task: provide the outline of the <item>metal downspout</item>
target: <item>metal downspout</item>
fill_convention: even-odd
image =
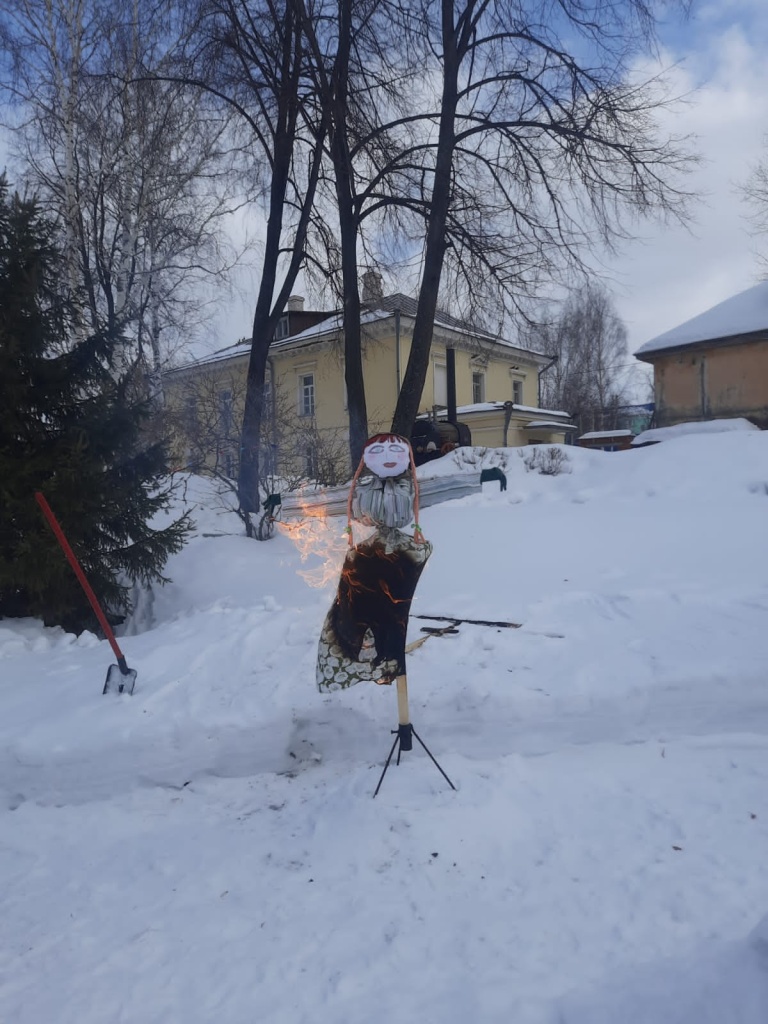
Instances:
[[[395,318],[396,348],[395,352],[396,356],[396,402],[399,397],[401,386],[401,361],[400,336],[401,326],[400,322],[401,312],[397,307],[394,312]]]
[[[446,347],[447,407],[446,416],[447,422],[456,424],[457,419],[457,405],[456,382],[455,357],[455,349],[452,347]]]
[[[272,449],[273,475],[277,476],[277,471],[278,463],[277,459],[278,451],[277,446],[276,397],[276,381],[273,357],[267,356],[267,364],[269,368],[271,388],[270,389],[271,400],[270,404],[271,438],[270,444]]]
[[[503,447],[508,447],[508,430],[511,419],[511,417],[514,407],[514,403],[510,401],[505,401],[504,406],[505,414],[504,418],[503,439]]]

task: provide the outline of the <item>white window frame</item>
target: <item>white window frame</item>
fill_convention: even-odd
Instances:
[[[226,436],[231,432],[234,420],[234,406],[233,393],[230,388],[222,389],[218,392],[218,415],[219,427],[222,434]]]
[[[279,341],[289,336],[290,332],[290,326],[289,317],[287,314],[283,314],[280,318],[276,327],[273,338],[274,341]]]
[[[484,372],[472,369],[472,404],[479,404],[486,402],[486,375]],[[477,386],[479,397],[476,394],[476,386]]]
[[[512,398],[513,404],[523,405],[524,389],[524,380],[518,377],[513,377],[512,382]],[[519,400],[515,393],[519,388]]]
[[[316,408],[316,394],[315,371],[311,369],[297,371],[298,391],[298,415],[303,418],[309,418],[314,417]],[[308,385],[307,381],[312,381]]]
[[[311,479],[315,479],[318,475],[319,470],[318,463],[318,453],[316,448],[312,445],[308,445],[305,450],[305,465],[307,476]]]

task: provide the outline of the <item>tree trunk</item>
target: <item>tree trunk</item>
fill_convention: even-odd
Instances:
[[[349,423],[349,446],[352,471],[358,466],[368,434],[367,412],[362,360],[362,340],[357,257],[358,215],[354,205],[354,191],[353,170],[347,127],[349,75],[349,58],[352,36],[352,0],[339,0],[339,36],[334,78],[332,155],[335,173],[341,243],[345,369]]]
[[[260,506],[260,450],[264,387],[268,354],[271,336],[268,332],[270,319],[268,309],[266,317],[258,306],[254,319],[253,338],[247,376],[242,429],[238,489],[238,496],[241,510],[248,514],[258,513]],[[252,524],[246,520],[247,535],[252,536]]]
[[[357,230],[350,202],[350,209],[342,213],[343,207],[340,196],[340,219],[342,247],[343,314],[344,332],[345,372],[349,421],[349,448],[352,471],[358,465],[368,436],[368,426],[362,355],[362,335],[360,319],[361,308],[360,303],[356,254]]]
[[[255,309],[250,357],[247,375],[242,428],[238,488],[238,496],[241,509],[246,514],[258,513],[260,506],[260,445],[264,387],[268,353],[275,327],[282,308],[272,310],[272,299],[276,280],[283,221],[283,207],[289,172],[292,140],[284,139],[276,149],[271,185],[270,204],[260,286]],[[249,520],[246,531],[251,535]]]
[[[442,31],[444,52],[440,126],[425,249],[424,269],[417,306],[412,345],[392,423],[392,431],[410,438],[421,400],[428,369],[441,278],[446,248],[446,224],[450,205],[452,168],[455,143],[455,120],[458,98],[458,76],[460,61],[457,45],[457,35],[453,19],[453,0],[442,0]]]

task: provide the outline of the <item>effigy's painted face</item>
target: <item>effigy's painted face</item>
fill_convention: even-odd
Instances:
[[[368,469],[381,478],[398,476],[405,472],[410,466],[410,455],[406,442],[393,440],[391,441],[375,442],[366,446],[363,453],[363,460]]]

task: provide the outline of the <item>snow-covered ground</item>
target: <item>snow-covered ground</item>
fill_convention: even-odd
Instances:
[[[167,566],[172,580],[139,615],[121,644],[138,677],[134,697],[100,694],[111,651],[93,636],[74,637],[32,622],[0,621],[0,1020],[6,1024],[386,1024],[767,1024],[768,1002],[768,432],[686,436],[639,451],[609,453],[569,450],[571,472],[551,478],[528,472],[514,451],[490,454],[507,465],[508,486],[424,510],[420,520],[436,549],[418,587],[413,613],[520,622],[521,629],[462,625],[458,635],[432,638],[408,657],[412,721],[456,786],[453,792],[418,745],[389,770],[377,799],[372,799],[397,719],[393,689],[362,686],[325,697],[313,686],[316,642],[344,549],[341,519],[313,525],[313,542],[325,550],[302,560],[293,539],[281,532],[265,545],[239,537],[237,520],[201,505],[198,536]],[[319,579],[328,556],[331,582],[314,589]],[[428,622],[412,617],[410,639]]]

